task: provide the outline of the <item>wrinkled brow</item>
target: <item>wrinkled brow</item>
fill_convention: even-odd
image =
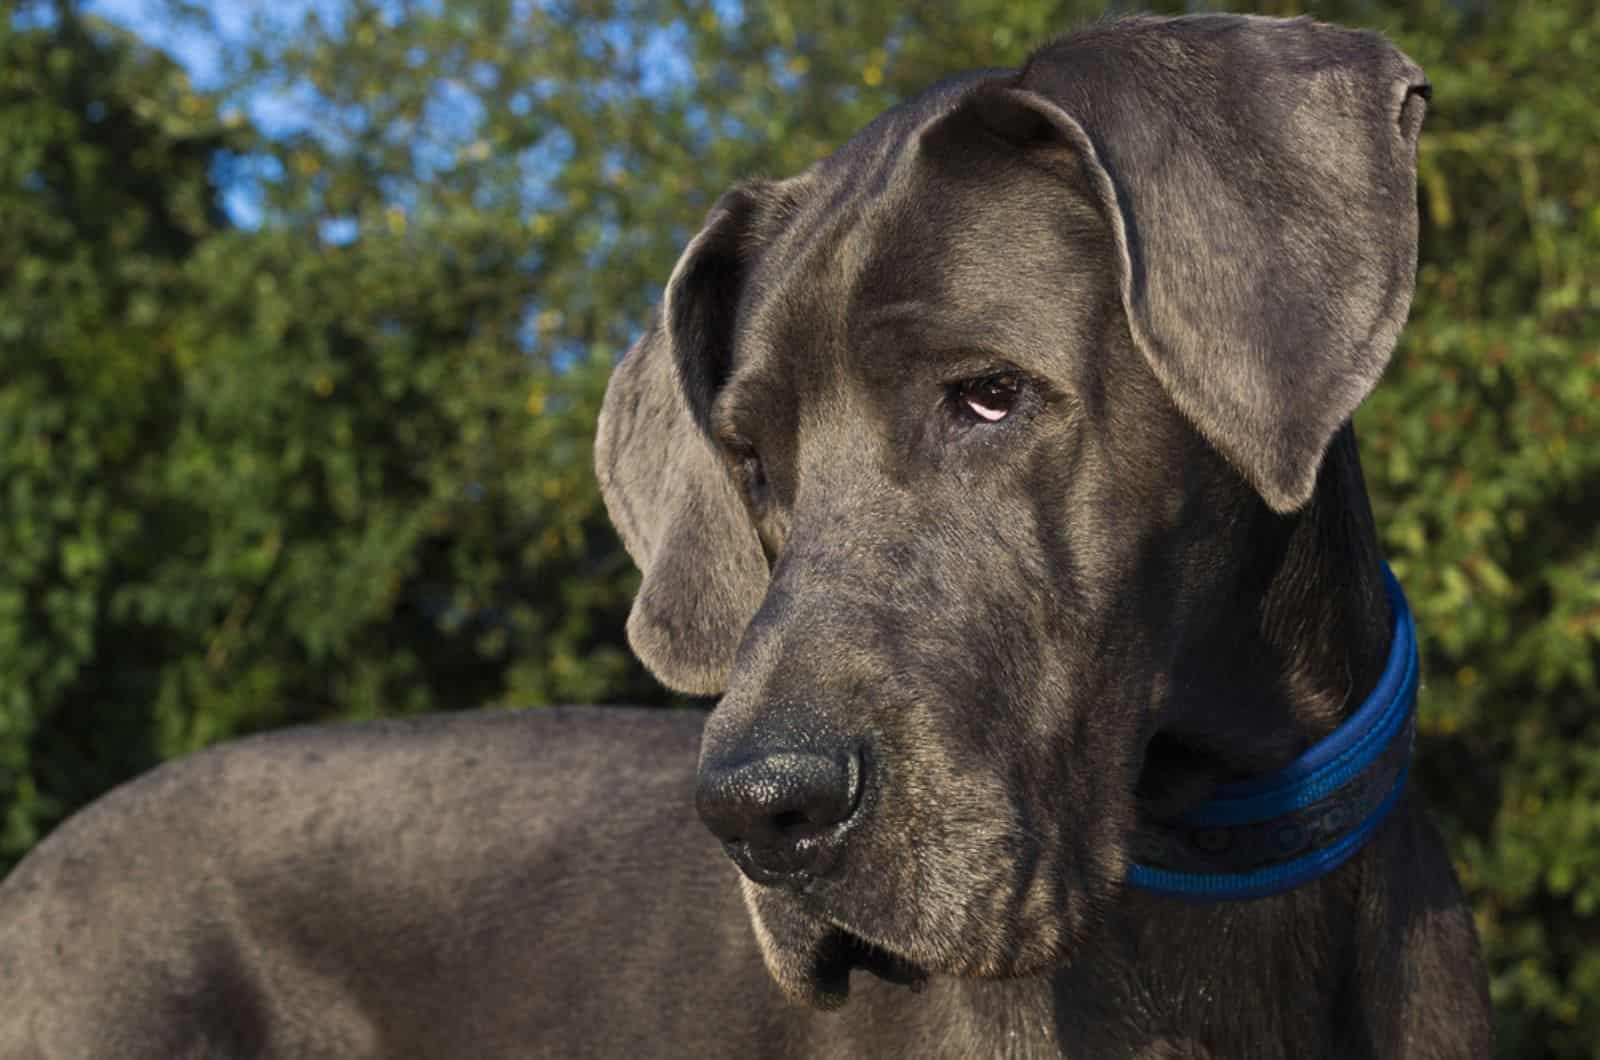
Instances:
[[[986,349],[1018,343],[1023,337],[1023,326],[1028,323],[1024,309],[998,300],[985,300],[973,305],[956,307],[948,301],[918,300],[893,301],[858,313],[850,332],[852,343],[880,341],[884,338],[907,341],[932,349]]]
[[[725,444],[744,438],[750,426],[770,418],[770,403],[787,390],[774,374],[762,365],[748,363],[738,368],[714,398],[709,417],[709,428],[713,439]]]
[[[1038,349],[1038,330],[1020,312],[1000,304],[961,310],[936,302],[917,300],[894,302],[863,312],[851,330],[851,344],[863,375],[871,379],[884,378],[886,383],[918,373],[950,378],[991,369],[1002,363],[1025,369],[1042,368],[1048,351]]]

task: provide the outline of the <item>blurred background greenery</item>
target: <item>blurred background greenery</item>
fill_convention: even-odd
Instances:
[[[635,577],[604,516],[590,468],[593,425],[608,368],[641,326],[678,252],[720,189],[741,176],[800,170],[889,104],[948,72],[1019,61],[1029,46],[1105,10],[1068,0],[941,0],[900,5],[672,0],[291,0],[237,4],[0,0],[0,870],[87,799],[160,760],[239,734],[285,724],[405,712],[587,701],[667,702],[626,651],[621,630]],[[1384,29],[1429,71],[1436,91],[1421,146],[1422,262],[1412,318],[1386,381],[1357,418],[1385,543],[1425,631],[1422,780],[1438,807],[1489,952],[1503,1056],[1600,1057],[1600,433],[1600,15],[1589,1],[1420,0],[1396,5],[1353,1],[1310,6],[1316,16]]]

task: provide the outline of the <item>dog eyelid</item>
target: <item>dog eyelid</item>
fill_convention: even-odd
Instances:
[[[758,457],[754,444],[734,427],[726,423],[719,423],[714,421],[711,426],[711,434],[717,444],[729,455],[738,461]]]

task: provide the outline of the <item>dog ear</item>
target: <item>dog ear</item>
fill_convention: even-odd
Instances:
[[[755,186],[730,190],[711,210],[704,228],[691,240],[667,284],[659,313],[619,364],[609,382],[598,424],[595,459],[602,495],[613,522],[643,577],[626,627],[630,645],[641,660],[665,685],[682,692],[709,696],[724,690],[735,650],[767,587],[768,569],[757,533],[726,465],[712,442],[706,425],[712,399],[730,367],[734,317],[745,271],[748,231],[760,202]]]
[[[1279,513],[1297,509],[1309,500],[1327,444],[1377,382],[1389,359],[1413,292],[1417,237],[1415,146],[1430,88],[1418,66],[1379,35],[1296,19],[1204,15],[1168,20],[1136,17],[1092,28],[1039,50],[1015,79],[978,88],[959,108],[1012,145],[1068,147],[1076,154],[1114,239],[1123,304],[1133,338],[1180,410]]]

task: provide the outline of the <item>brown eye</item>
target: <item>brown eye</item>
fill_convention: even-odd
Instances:
[[[753,452],[741,458],[741,479],[745,489],[752,499],[758,501],[764,499],[767,488],[767,483],[762,462]]]
[[[953,395],[961,413],[979,422],[995,424],[1008,416],[1018,400],[1021,390],[1021,378],[1013,373],[998,373],[992,375],[964,381],[955,385]]]
[[[741,442],[730,442],[727,447],[737,481],[742,491],[751,502],[759,504],[766,498],[767,482],[762,462],[754,448],[747,443]]]

